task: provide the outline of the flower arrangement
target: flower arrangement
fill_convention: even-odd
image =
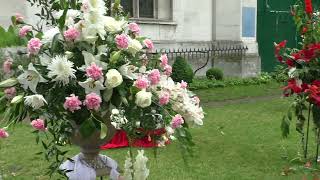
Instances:
[[[5,106],[4,118],[8,125],[0,129],[0,139],[9,137],[7,130],[12,125],[28,117],[32,120],[31,125],[37,133],[37,142],[41,142],[45,150],[43,153],[47,159],[54,157],[55,161],[50,167],[51,173],[57,171],[60,165],[64,161],[66,153],[59,148],[71,143],[70,138],[75,128],[73,124],[77,125],[82,136],[88,137],[99,130],[101,140],[106,136],[108,128],[105,120],[109,119],[114,127],[124,129],[130,139],[146,136],[148,132],[162,128],[166,129],[166,133],[159,137],[149,137],[159,145],[164,145],[168,138],[179,140],[183,150],[192,154],[192,137],[188,130],[190,126],[203,124],[204,113],[201,107],[199,98],[189,91],[185,82],[175,83],[170,77],[172,69],[165,54],[153,56],[149,54],[155,47],[150,39],[140,36],[140,27],[135,23],[128,23],[128,19],[123,16],[120,1],[115,1],[112,7],[113,17],[106,15],[107,9],[104,0],[60,1],[54,1],[55,5],[42,5],[41,1],[29,0],[28,1],[43,8],[54,7],[51,11],[44,11],[39,15],[48,27],[46,31],[26,23],[22,16],[15,16],[15,26],[20,28],[19,36],[27,41],[28,62],[17,62],[11,59],[5,61],[3,65],[3,71],[11,77],[0,83],[5,95],[1,99],[1,106]],[[134,167],[145,173],[146,167],[142,166],[139,162],[145,163],[147,160],[140,151],[135,163],[126,161],[127,167]],[[46,133],[51,140],[47,141],[41,140],[39,133]],[[148,176],[140,171],[141,176]]]
[[[275,45],[275,55],[278,60],[287,67],[286,71],[288,74],[287,79],[287,86],[283,87],[285,97],[286,96],[294,96],[294,101],[290,107],[287,115],[283,117],[282,125],[281,126],[284,138],[289,135],[289,125],[292,120],[293,114],[297,117],[296,130],[304,136],[304,125],[307,119],[310,119],[310,113],[313,112],[313,117],[316,128],[320,129],[320,118],[319,114],[320,102],[320,58],[320,17],[318,12],[313,12],[312,4],[311,0],[305,0],[304,2],[300,1],[292,8],[292,14],[298,30],[301,36],[302,41],[299,46],[299,49],[291,48],[287,48],[286,45],[287,41],[283,41]],[[304,117],[306,113],[309,117]],[[310,111],[307,113],[304,111]]]

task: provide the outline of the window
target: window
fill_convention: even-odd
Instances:
[[[121,4],[126,12],[130,14],[128,15],[133,18],[148,19],[155,19],[170,20],[172,16],[171,8],[172,6],[172,0],[121,0]]]

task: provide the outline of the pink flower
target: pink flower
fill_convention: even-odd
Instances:
[[[29,54],[34,55],[38,54],[41,48],[42,44],[40,40],[41,39],[36,38],[32,38],[28,43],[27,47],[28,49]]]
[[[11,99],[14,97],[15,97],[16,93],[16,91],[15,87],[10,87],[12,88],[8,88],[4,90],[4,91],[6,98]]]
[[[154,49],[154,45],[152,41],[150,39],[146,39],[143,41],[145,45],[149,50],[153,50]]]
[[[122,35],[117,35],[115,38],[115,39],[118,49],[124,49],[128,48],[129,42],[128,38],[126,34],[120,34]]]
[[[139,77],[134,83],[135,87],[136,87],[142,90],[143,89],[147,89],[149,85],[149,81],[145,78],[143,77]]]
[[[180,84],[181,88],[186,89],[188,87],[188,83],[182,80]]]
[[[86,70],[86,75],[91,78],[95,80],[96,80],[100,79],[103,75],[102,68],[98,66],[94,63],[92,63],[91,66],[87,67]]]
[[[65,109],[70,111],[73,112],[77,110],[80,110],[81,108],[82,103],[79,99],[77,95],[76,97],[74,94],[71,94],[70,97],[66,97],[65,104],[64,102],[64,107]]]
[[[172,72],[172,66],[168,65],[166,65],[164,69],[165,69],[165,75],[170,76],[171,76]]]
[[[160,81],[160,75],[161,77],[159,70],[157,69],[153,69],[155,70],[152,70],[148,77],[149,77],[150,82],[151,80],[151,85],[157,85]]]
[[[75,28],[69,28],[68,30],[64,32],[64,36],[67,41],[73,41],[80,37],[80,32]]]
[[[139,28],[138,24],[134,23],[130,23],[129,26],[130,31],[132,31],[135,35],[139,35],[140,33],[140,26]]]
[[[180,114],[176,114],[178,115],[175,115],[175,118],[174,116],[171,122],[171,127],[174,129],[180,128],[183,123],[184,125],[184,120],[182,116]]]
[[[16,22],[22,23],[24,19],[24,17],[19,13],[17,13],[15,14]]]
[[[3,69],[4,73],[8,74],[11,73],[11,69],[12,65],[13,64],[11,59],[10,58],[6,58],[8,59],[3,63]]]
[[[167,54],[162,54],[160,58],[161,64],[160,62],[161,67],[165,68],[168,64],[168,59]]]
[[[84,102],[84,106],[85,104],[89,110],[98,110],[100,107],[100,105],[102,101],[101,97],[95,93],[91,93],[87,95],[86,94],[86,98]]]
[[[162,105],[167,105],[169,103],[170,99],[170,94],[167,92],[162,92],[159,97],[159,104]]]
[[[7,133],[5,129],[0,129],[0,138],[5,138],[9,137],[8,131]]]
[[[23,26],[19,31],[19,36],[22,38],[26,36],[28,32],[31,32],[32,31],[32,27],[27,25]]]
[[[45,123],[44,120],[40,119],[35,119],[37,120],[33,120],[31,123],[31,126],[35,129],[41,131],[45,131],[48,129],[45,127]]]

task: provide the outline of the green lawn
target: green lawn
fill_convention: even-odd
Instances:
[[[289,163],[289,160],[295,158],[300,145],[298,137],[292,128],[292,133],[288,140],[282,141],[279,125],[280,127],[280,120],[288,104],[288,100],[280,99],[275,99],[259,100],[255,102],[228,105],[216,107],[204,107],[207,114],[205,125],[201,128],[196,128],[192,130],[196,144],[196,157],[191,160],[189,169],[185,167],[177,144],[173,143],[165,148],[160,149],[158,159],[153,159],[152,150],[148,150],[149,164],[151,171],[150,180],[226,180],[268,180],[273,179],[278,180],[301,180],[304,175],[312,176],[311,172],[299,170],[289,174],[289,176],[281,176],[282,169],[289,167],[297,167],[298,164]],[[2,142],[2,148],[0,151],[0,171],[6,179],[49,179],[44,175],[47,165],[41,156],[33,155],[42,149],[35,144],[31,128],[27,125],[19,125],[14,131],[10,131],[11,135],[8,139]],[[216,89],[199,92],[204,101],[215,99],[219,100],[234,98],[236,99],[252,95],[244,93],[259,92],[255,96],[265,95],[269,96],[272,91],[265,90],[263,94],[260,86],[252,86],[248,87],[240,87],[241,91],[235,88]],[[102,152],[117,160],[122,166],[123,164],[127,149],[116,149]],[[77,150],[72,148],[70,155],[76,154]],[[314,152],[314,146],[309,149]],[[283,158],[284,155],[289,157],[286,159]],[[313,155],[312,151],[309,155]]]

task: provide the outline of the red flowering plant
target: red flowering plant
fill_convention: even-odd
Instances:
[[[286,41],[283,41],[277,44],[275,42],[275,56],[279,62],[287,66],[287,85],[283,88],[284,96],[294,96],[294,101],[290,107],[287,115],[283,119],[281,127],[284,138],[287,137],[289,133],[289,126],[292,120],[293,111],[297,118],[296,129],[299,132],[304,135],[303,127],[307,118],[305,115],[305,111],[313,112],[313,117],[316,128],[320,128],[320,118],[319,114],[320,106],[320,32],[320,17],[317,13],[313,13],[312,4],[311,0],[305,0],[304,3],[302,1],[298,1],[296,5],[293,6],[292,13],[297,29],[301,36],[301,43],[299,43],[299,49],[286,47]],[[310,118],[310,112],[308,118]]]

